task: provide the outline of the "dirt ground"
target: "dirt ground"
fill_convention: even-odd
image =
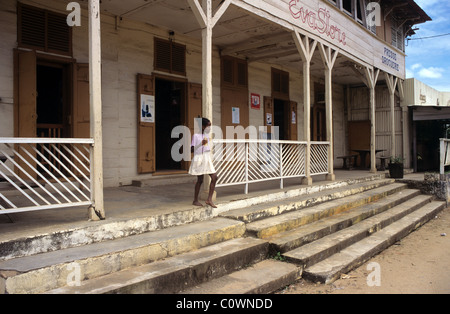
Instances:
[[[446,294],[450,293],[450,211],[448,207],[434,219],[402,240],[353,271],[330,285],[317,284],[303,280],[282,290],[278,294]],[[378,286],[368,286],[368,277],[371,284],[375,278],[381,279]],[[369,264],[374,262],[379,264],[378,273],[374,273],[375,268],[368,268]],[[373,276],[379,274],[378,278]]]

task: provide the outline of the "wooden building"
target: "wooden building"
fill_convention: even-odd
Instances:
[[[326,173],[330,180],[334,180],[334,168],[343,166],[338,157],[348,155],[355,148],[370,149],[370,171],[376,172],[376,151],[381,148],[388,155],[403,155],[402,136],[404,111],[399,107],[405,71],[404,39],[414,32],[413,26],[431,19],[413,0],[383,0],[370,3],[366,0],[221,0],[102,1],[96,0],[72,2],[57,0],[3,0],[0,5],[0,69],[0,138],[92,138],[95,142],[92,156],[93,203],[102,208],[102,186],[119,186],[169,171],[175,173],[186,171],[188,164],[171,160],[170,153],[175,140],[171,138],[171,130],[178,125],[184,125],[193,130],[195,117],[209,117],[216,126],[280,126],[280,140],[302,142],[304,146],[304,184],[312,184],[312,175]],[[319,171],[312,170],[316,159],[325,157],[325,168]],[[314,144],[324,143],[326,148],[322,156],[315,155]],[[77,26],[78,5],[81,18]]]

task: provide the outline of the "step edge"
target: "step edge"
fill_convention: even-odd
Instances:
[[[332,239],[330,245],[319,251],[317,249],[309,254],[302,257],[295,256],[296,252],[301,248],[308,251],[308,244],[302,247],[290,251],[283,254],[284,257],[291,262],[303,265],[306,268],[325,259],[342,250],[385,228],[429,203],[431,198],[428,198],[398,213],[394,213],[400,209],[395,210],[396,206],[381,212],[347,228],[332,234],[317,241],[310,243],[312,247],[322,244],[331,238],[325,239],[328,237],[342,235],[343,239]],[[344,231],[351,232],[358,227],[364,228],[352,234],[346,235]],[[380,215],[386,214],[390,211],[394,211],[385,217],[377,217]],[[360,225],[365,223],[365,226]]]
[[[330,212],[331,215],[325,215],[328,217],[341,212],[345,212],[363,205],[369,203],[379,200],[403,190],[407,189],[407,185],[399,185],[387,191],[373,195],[364,193],[372,192],[373,190],[359,194],[350,196],[332,201],[333,202],[339,202],[335,205],[331,204],[324,209],[319,209],[318,206],[325,206],[328,202],[317,205],[303,210],[295,211],[277,216],[272,217],[262,220],[250,223],[246,225],[248,235],[255,236],[259,238],[267,238],[275,234],[285,231],[291,230],[302,225],[308,224],[324,217],[323,216],[326,212]],[[339,208],[342,208],[338,213],[334,211]],[[300,221],[298,223],[294,221]]]
[[[417,214],[422,209],[428,206],[437,205],[433,207],[422,216],[418,217],[415,221],[409,223],[408,226],[395,233],[392,239],[388,238],[383,241],[370,250],[355,258],[356,261],[353,260],[342,267],[336,268],[334,273],[327,274],[319,273],[320,274],[314,273],[314,267],[325,261],[323,261],[312,266],[304,269],[303,276],[306,280],[318,281],[325,284],[330,284],[337,280],[341,274],[345,274],[361,265],[371,259],[372,257],[388,248],[411,233],[427,223],[438,213],[443,210],[446,206],[445,202],[439,202],[433,201],[413,213]],[[353,246],[365,244],[361,241],[354,244]],[[349,247],[338,254],[345,254]],[[381,233],[378,232],[373,235],[381,236]],[[389,232],[389,229],[385,228],[384,233]],[[368,241],[369,237],[362,241]],[[331,258],[337,254],[330,257]],[[395,222],[399,223],[400,221]],[[407,218],[405,217],[401,219]]]
[[[367,191],[389,185],[395,183],[392,179],[386,179],[382,180],[377,180],[359,183],[352,185],[324,190],[287,199],[281,201],[281,205],[279,200],[271,201],[251,207],[245,207],[225,212],[219,215],[226,218],[242,221],[249,223],[286,213],[311,207],[330,201],[346,197],[363,193]],[[344,193],[342,192],[352,191],[348,193]]]
[[[228,258],[236,258],[235,264],[231,265],[231,269],[222,269],[218,272],[209,275],[205,280],[212,280],[216,278],[238,270],[243,267],[242,263],[257,263],[264,259],[267,255],[268,243],[264,241],[254,241],[254,243],[246,243],[245,247],[236,248],[235,245],[247,238],[238,238],[219,243],[211,246],[199,249],[195,251],[182,254],[150,264],[135,267],[82,282],[83,288],[90,285],[94,287],[83,293],[89,294],[89,291],[95,291],[105,293],[119,293],[124,290],[130,289],[127,283],[136,286],[144,283],[148,281],[158,281],[165,277],[170,277],[174,272],[178,274],[185,273],[189,277],[193,272],[198,276],[200,272],[207,272],[212,265],[218,263],[225,264]],[[132,279],[125,283],[118,283],[120,276],[129,273],[137,272],[145,272],[142,276]],[[58,294],[72,292],[80,288],[62,287],[44,292],[44,294]],[[113,283],[111,287],[106,287],[96,288],[96,284],[108,278],[113,278]],[[234,244],[231,252],[219,251],[219,255],[212,253],[214,248],[223,249],[223,246],[231,245]],[[178,291],[162,291],[162,293],[176,293]],[[195,281],[188,284],[192,286],[200,283]],[[182,263],[183,258],[187,258],[189,263]],[[243,261],[237,258],[242,256],[247,258]],[[202,255],[206,253],[211,254],[208,258]],[[159,273],[157,269],[161,269]],[[185,281],[182,285],[186,285]],[[153,293],[161,293],[156,291]]]
[[[282,253],[290,251],[321,239],[325,237],[353,226],[384,212],[397,205],[391,206],[398,200],[393,200],[391,203],[368,210],[361,208],[353,209],[357,212],[350,211],[342,214],[344,219],[338,219],[341,217],[333,216],[327,217],[312,223],[311,225],[318,224],[317,228],[307,231],[295,238],[294,237],[295,230],[300,230],[308,225],[302,226],[295,229],[285,232],[286,236],[284,238],[282,233],[276,235],[272,238],[267,239],[273,248],[274,249]],[[420,191],[415,191],[401,199],[413,197],[415,199],[421,196]],[[431,201],[432,197],[430,196],[424,196],[425,200],[423,202]]]
[[[65,279],[64,274],[70,273],[69,266],[75,265],[81,267],[80,271],[83,276],[88,278],[96,278],[128,268],[159,261],[163,259],[172,257],[183,254],[242,237],[245,231],[245,224],[233,221],[234,224],[227,225],[217,229],[212,228],[194,233],[186,234],[180,237],[175,237],[125,250],[117,250],[107,253],[69,261],[65,261],[58,264],[49,264],[43,267],[21,273],[13,272],[10,270],[1,270],[7,286],[6,290],[13,291],[12,285],[21,281],[26,283],[28,279],[39,275],[46,274],[47,278],[55,281],[47,282],[47,285],[60,286]],[[174,245],[181,243],[191,244],[193,238],[202,240],[194,247],[192,245],[186,246]]]

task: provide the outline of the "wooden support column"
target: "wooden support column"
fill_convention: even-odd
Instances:
[[[404,166],[410,169],[411,165],[411,150],[410,141],[411,135],[410,131],[411,125],[409,117],[409,108],[404,103],[405,98],[403,85],[404,81],[400,79],[398,81],[398,87],[399,93],[402,109],[402,120],[403,142],[403,148]]]
[[[339,52],[338,50],[334,50],[330,47],[324,46],[321,42],[319,45],[321,57],[324,64],[325,70],[325,93],[326,111],[327,133],[327,141],[330,142],[329,148],[328,161],[328,166],[329,172],[327,176],[327,180],[331,181],[335,181],[336,178],[334,172],[334,146],[333,125],[333,121],[332,86],[332,70],[336,61]]]
[[[398,78],[391,75],[387,73],[385,73],[386,83],[387,84],[390,96],[390,100],[391,122],[391,156],[394,157],[396,156],[396,136],[395,115],[395,93],[397,85]]]
[[[310,72],[310,63],[317,45],[317,41],[299,33],[297,30],[294,30],[293,37],[294,40],[303,62],[303,76],[304,98],[304,139],[307,143],[305,162],[305,168],[306,176],[302,184],[312,185],[311,168],[311,105],[311,95]]]
[[[213,117],[213,94],[212,79],[213,81],[212,72],[212,42],[213,28],[225,12],[231,3],[231,0],[225,0],[214,16],[213,17],[212,0],[203,0],[201,6],[198,0],[187,0],[202,30],[202,113],[203,117],[209,119],[213,125],[214,124]],[[200,195],[203,200],[208,194],[211,181],[209,176],[205,176],[202,194]]]
[[[379,74],[379,69],[370,68],[365,66],[366,81],[370,90],[370,107],[369,112],[370,110],[371,130],[371,148],[370,146],[371,152],[371,168],[370,173],[377,173],[376,164],[376,123],[375,119],[376,115],[376,108],[375,89]]]
[[[101,49],[101,31],[100,8],[100,0],[89,0],[89,46],[90,98],[91,136],[94,140],[94,145],[91,156],[91,161],[92,205],[89,210],[89,219],[94,220],[105,219],[103,183],[103,148],[102,125],[102,100]]]

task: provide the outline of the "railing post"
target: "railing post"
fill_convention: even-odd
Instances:
[[[279,151],[280,169],[280,179],[281,177],[280,189],[284,189],[283,168],[283,144],[279,144]]]
[[[249,143],[245,143],[245,194],[247,195],[249,192],[249,155]]]
[[[446,143],[444,139],[440,139],[440,172],[441,178],[445,173],[445,164],[446,160],[445,155],[447,151],[446,147]]]

